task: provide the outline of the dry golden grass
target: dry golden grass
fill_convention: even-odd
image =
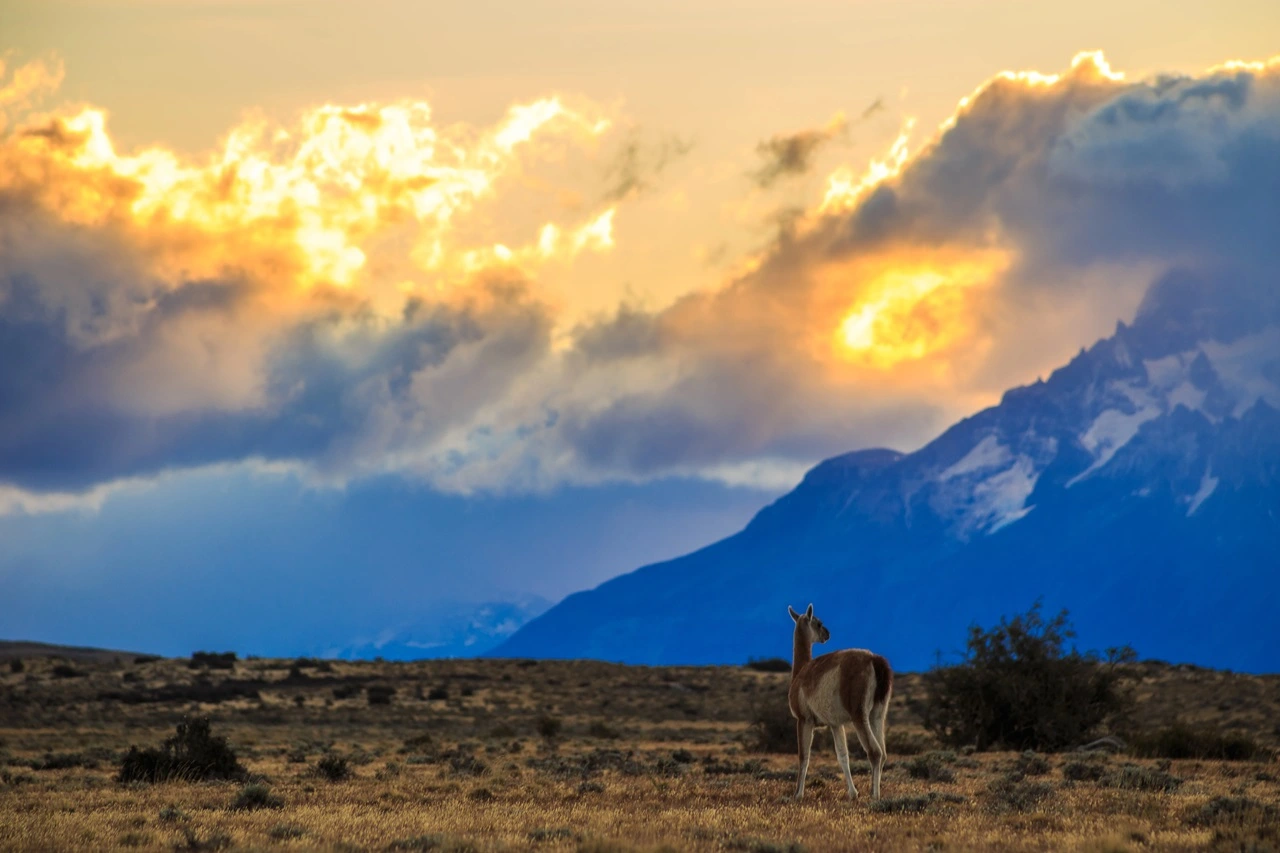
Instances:
[[[1280,765],[1272,762],[1152,761],[1113,757],[1044,756],[1048,769],[1011,753],[890,757],[881,807],[871,805],[865,762],[854,770],[863,798],[847,801],[828,737],[820,734],[805,802],[791,803],[793,757],[749,753],[744,744],[753,707],[782,700],[787,676],[733,668],[645,668],[583,662],[449,661],[406,664],[332,663],[327,672],[306,666],[290,675],[291,661],[241,661],[230,671],[189,670],[182,661],[135,662],[127,658],[74,662],[79,675],[55,677],[54,660],[28,658],[21,674],[0,663],[0,848],[18,850],[170,850],[174,849],[333,850],[624,850],[1065,849],[1272,849],[1280,843]],[[1140,720],[1154,725],[1177,719],[1234,726],[1275,748],[1280,678],[1243,676],[1139,664]],[[283,801],[281,808],[231,808],[247,782],[122,784],[115,781],[120,756],[130,744],[156,746],[191,712],[210,716],[216,732],[227,736],[254,779]],[[920,697],[917,677],[901,677],[889,727],[928,742],[911,708]],[[345,756],[353,775],[331,783],[315,770],[326,754]],[[1098,762],[1100,780],[1070,781],[1062,768],[1079,761]],[[165,692],[179,688],[213,699],[220,688],[235,699],[199,703]],[[367,686],[395,687],[390,705],[369,705]],[[543,719],[561,720],[563,730],[552,740],[538,734]],[[1181,780],[1172,791],[1135,789],[1116,785],[1172,786],[1164,773]],[[258,791],[244,798],[249,804],[271,799]],[[1017,768],[1044,772],[1019,778]],[[442,688],[448,698],[426,698]]]

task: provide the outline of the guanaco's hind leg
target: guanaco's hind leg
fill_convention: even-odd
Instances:
[[[802,719],[797,721],[796,726],[799,761],[795,799],[800,800],[803,796],[806,778],[810,757],[815,726],[811,722]]]
[[[873,799],[880,799],[880,780],[885,758],[885,753],[881,741],[877,739],[875,729],[869,717],[854,722],[854,726],[862,746],[867,755],[871,767],[872,795]]]
[[[849,798],[855,798],[859,795],[852,778],[850,767],[850,763],[845,726],[833,726],[831,730],[833,737],[837,758],[846,782]]]

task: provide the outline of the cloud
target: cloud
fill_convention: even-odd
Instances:
[[[843,165],[828,176],[826,190],[725,281],[654,308],[623,303],[606,315],[570,323],[542,280],[583,255],[613,249],[615,215],[679,150],[626,138],[610,169],[608,203],[590,210],[564,208],[565,173],[600,175],[564,164],[598,163],[614,124],[588,106],[551,98],[512,108],[494,127],[441,129],[419,103],[316,108],[285,127],[251,121],[231,131],[222,149],[200,160],[157,149],[117,153],[103,113],[86,107],[19,124],[0,137],[0,503],[19,512],[96,501],[112,483],[136,483],[186,469],[242,464],[283,466],[334,484],[391,473],[457,493],[539,491],[561,486],[688,476],[773,488],[822,456],[864,446],[916,447],[952,420],[995,401],[1008,385],[1029,381],[1136,311],[1148,283],[1178,268],[1200,271],[1197,281],[1273,286],[1280,209],[1280,63],[1233,64],[1193,76],[1126,81],[1088,53],[1061,74],[1003,73],[983,83],[933,136],[913,150],[911,125],[863,171]],[[767,149],[777,174],[809,167],[818,142]]]
[[[776,135],[757,144],[757,152],[764,162],[752,177],[756,184],[762,188],[768,188],[781,178],[804,174],[810,170],[817,151],[832,140],[845,135],[848,129],[848,122],[843,113],[839,113],[823,127],[803,130],[792,134]]]
[[[603,196],[605,202],[618,202],[633,197],[650,189],[655,181],[672,163],[688,154],[693,149],[693,142],[673,135],[662,138],[655,142],[647,143],[642,140],[638,132],[634,132],[624,142],[606,168],[605,178],[606,186]]]

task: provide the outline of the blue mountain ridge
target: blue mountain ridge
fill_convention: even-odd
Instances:
[[[1280,671],[1280,320],[1272,288],[1203,279],[1179,271],[1154,283],[1132,323],[1093,345],[1043,381],[1008,391],[999,404],[962,420],[913,454],[870,448],[818,463],[794,490],[760,511],[741,532],[685,556],[637,570],[566,598],[489,652],[494,657],[591,658],[647,664],[741,663],[752,657],[789,656],[791,625],[784,608],[812,603],[832,632],[831,647],[870,647],[886,655],[898,670],[918,670],[959,653],[971,624],[989,625],[1042,599],[1047,612],[1067,607],[1082,649],[1131,644],[1142,656],[1253,672]]]

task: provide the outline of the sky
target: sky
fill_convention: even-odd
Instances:
[[[909,451],[1130,319],[1149,282],[1175,268],[1227,268],[1246,277],[1274,269],[1274,201],[1280,121],[1280,9],[1272,2],[614,2],[442,3],[255,0],[9,0],[0,6],[0,597],[0,636],[180,653],[204,646],[274,654],[313,653],[479,602],[558,597],[732,533],[825,456],[875,445]]]

